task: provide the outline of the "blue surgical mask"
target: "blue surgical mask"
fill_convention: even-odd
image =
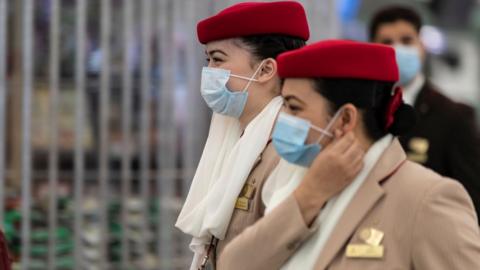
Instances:
[[[202,71],[201,86],[201,94],[208,106],[215,112],[220,114],[237,118],[241,115],[247,102],[248,94],[247,90],[251,83],[256,81],[255,77],[260,70],[263,64],[263,61],[254,73],[250,78],[242,76],[231,74],[231,71],[223,69],[217,68],[203,67]],[[249,81],[242,91],[232,91],[228,89],[226,85],[230,77],[235,77]]]
[[[323,147],[320,142],[325,136],[330,137],[334,136],[328,131],[334,123],[337,117],[340,115],[340,109],[330,121],[325,129],[320,128],[313,125],[308,121],[298,117],[293,116],[283,112],[280,113],[275,125],[272,137],[273,144],[277,152],[282,158],[291,163],[305,167],[309,167],[317,156],[322,151]],[[306,144],[307,137],[310,129],[312,129],[322,134],[321,135],[316,143]]]
[[[399,80],[400,85],[404,86],[411,82],[418,73],[419,73],[421,66],[420,56],[417,48],[410,46],[399,45],[395,45],[396,59],[399,70],[400,79]]]

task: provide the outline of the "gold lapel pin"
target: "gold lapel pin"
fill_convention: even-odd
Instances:
[[[384,233],[381,231],[374,228],[365,228],[360,231],[359,236],[360,239],[366,243],[364,244],[349,244],[346,249],[345,253],[347,257],[352,258],[383,258],[384,254],[384,247],[381,243],[384,237]]]
[[[359,236],[365,243],[373,246],[377,246],[380,245],[381,241],[383,240],[384,234],[383,232],[374,228],[366,228],[361,231]]]

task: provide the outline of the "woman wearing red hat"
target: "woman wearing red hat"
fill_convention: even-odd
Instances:
[[[282,160],[264,186],[262,197],[266,205],[266,215],[229,243],[219,261],[219,267],[232,270],[239,269],[333,269],[422,269],[480,269],[480,233],[472,202],[465,190],[457,181],[443,177],[420,165],[406,160],[406,155],[396,137],[411,128],[416,119],[411,107],[403,103],[400,89],[394,86],[399,79],[394,50],[386,46],[347,41],[324,41],[282,55],[278,58],[279,74],[285,80],[282,90],[289,111],[279,115],[273,134],[273,143]]]
[[[198,23],[197,30],[199,40],[204,46],[209,66],[202,69],[201,93],[206,103],[213,111],[213,115],[208,138],[187,198],[175,226],[193,237],[190,247],[195,253],[191,269],[202,268],[210,258],[214,265],[218,254],[221,258],[222,249],[228,242],[263,215],[264,208],[260,195],[264,181],[280,160],[271,143],[271,134],[274,123],[282,104],[280,90],[282,82],[277,73],[276,57],[281,53],[303,47],[310,34],[304,9],[300,4],[294,1],[279,1],[277,2],[250,2],[234,5]]]

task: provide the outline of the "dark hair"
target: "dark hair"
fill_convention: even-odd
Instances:
[[[409,23],[413,25],[418,34],[422,25],[422,20],[419,14],[414,10],[406,6],[387,6],[389,7],[380,10],[374,15],[370,23],[369,30],[369,39],[372,41],[375,37],[379,28],[383,24],[393,23],[401,20]]]
[[[363,123],[366,129],[368,136],[375,141],[389,133],[396,136],[408,132],[414,125],[416,121],[416,116],[413,107],[403,103],[395,113],[395,121],[387,130],[385,127],[387,107],[391,98],[392,90],[394,83],[378,81],[358,79],[337,79],[313,78],[314,89],[329,101],[330,105],[330,113],[332,114],[345,104],[350,103],[359,108],[363,117]]]
[[[270,34],[272,35],[259,35],[245,36],[240,38],[241,42],[247,46],[250,50],[254,57],[260,60],[268,58],[275,58],[282,53],[288,51],[298,49],[306,45],[306,43],[303,39],[295,37],[282,35]]]

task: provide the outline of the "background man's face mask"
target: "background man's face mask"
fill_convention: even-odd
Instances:
[[[325,136],[329,137],[333,137],[329,130],[332,126],[340,114],[341,110],[339,110],[330,121],[325,129],[320,128],[313,125],[308,121],[298,117],[293,116],[283,112],[280,113],[274,129],[272,142],[277,152],[282,158],[291,163],[305,167],[309,167],[324,147],[319,143]],[[306,141],[310,129],[312,129],[322,134],[316,142],[317,143],[307,144]]]
[[[201,94],[208,106],[215,112],[220,114],[238,118],[242,113],[245,107],[248,96],[247,90],[251,83],[257,81],[255,78],[257,74],[261,69],[264,61],[262,61],[255,72],[250,78],[232,74],[230,70],[228,70],[217,68],[203,67],[202,71],[201,86]],[[240,78],[241,79],[249,81],[243,90],[235,92],[228,89],[226,85],[230,77]]]
[[[394,47],[396,55],[396,59],[399,70],[400,79],[399,80],[400,85],[404,86],[412,81],[416,75],[420,72],[421,64],[420,56],[419,52],[417,48],[412,46],[399,45],[395,45]]]

